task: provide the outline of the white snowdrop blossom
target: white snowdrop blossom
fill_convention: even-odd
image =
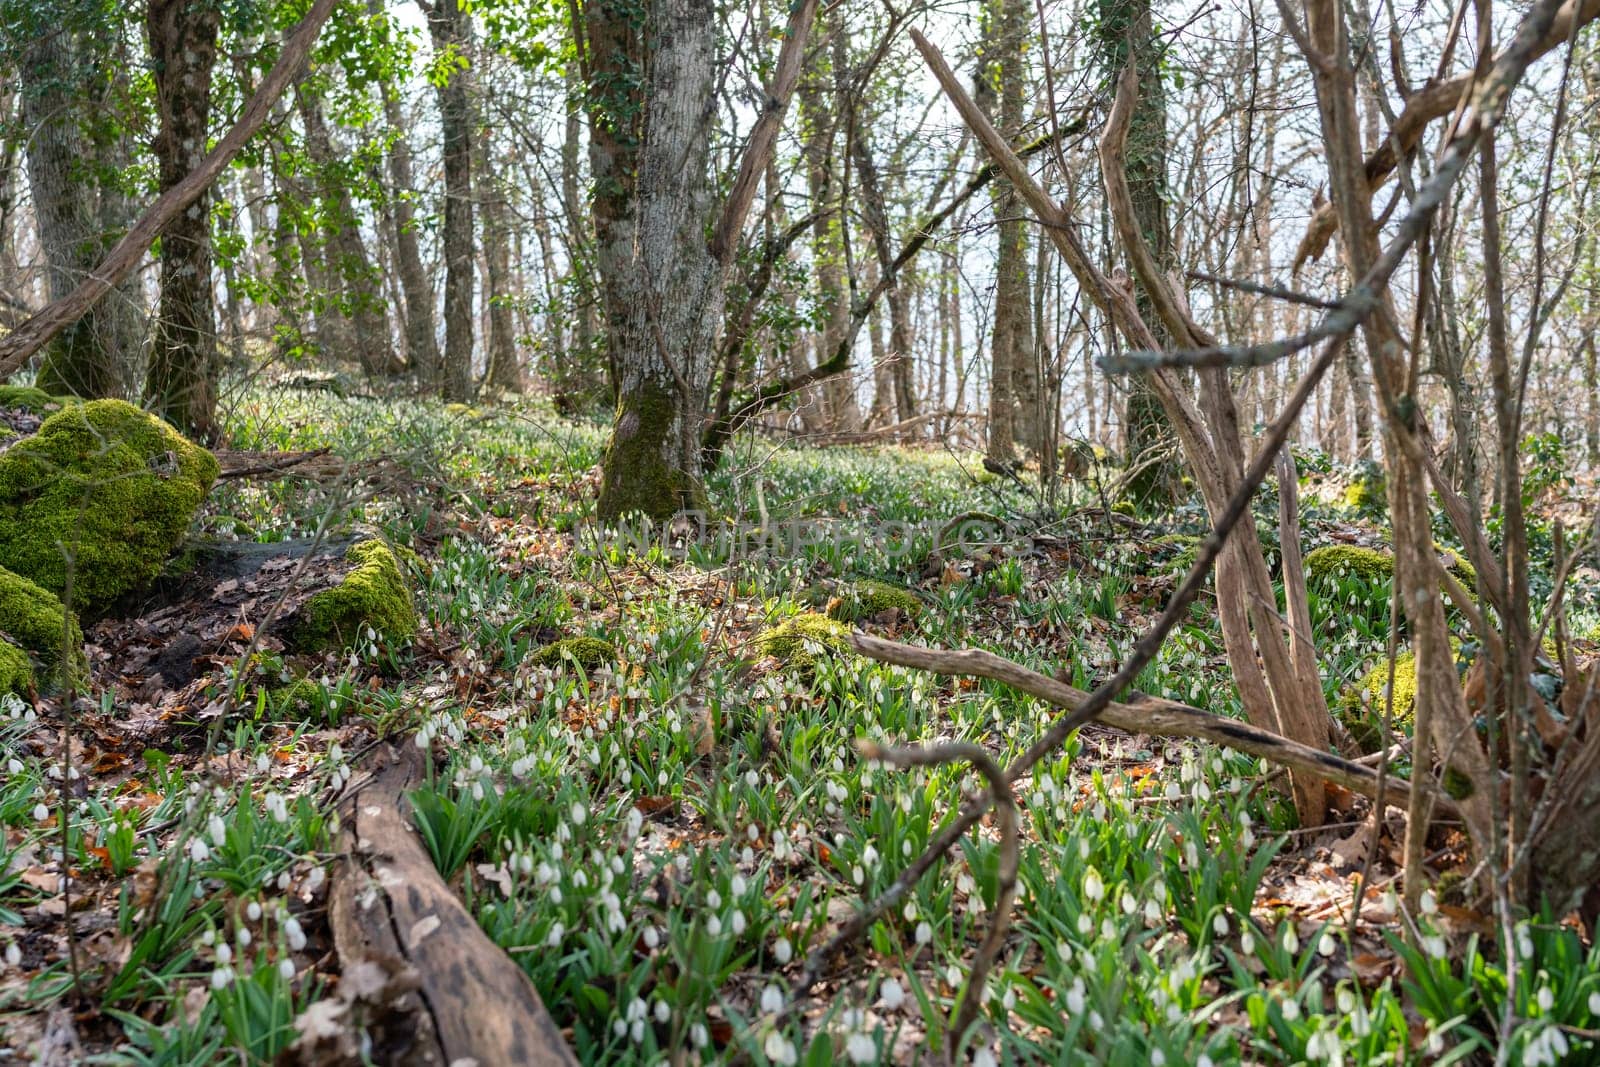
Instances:
[[[291,981],[295,977],[296,969],[294,962],[291,958],[285,957],[279,961],[277,968],[279,976],[285,981]]]
[[[915,941],[917,945],[925,945],[931,942],[933,935],[933,930],[930,923],[924,921],[919,923],[915,931]]]
[[[846,1054],[852,1063],[865,1064],[876,1062],[877,1052],[875,1044],[870,1036],[861,1032],[855,1032],[850,1035],[846,1043]]]
[[[793,947],[787,937],[781,937],[774,943],[774,958],[780,966],[785,966],[791,961],[793,954]]]
[[[1212,921],[1212,927],[1215,934],[1220,937],[1226,936],[1229,930],[1229,924],[1228,919],[1225,913],[1219,911],[1214,917]]]
[[[1330,956],[1336,951],[1337,943],[1331,933],[1324,932],[1319,939],[1318,948],[1319,954],[1325,957]]]
[[[1090,867],[1085,873],[1083,885],[1084,894],[1091,901],[1098,902],[1104,897],[1105,889],[1102,879],[1096,868]]]
[[[767,1035],[763,1045],[763,1051],[767,1058],[774,1063],[790,1067],[798,1062],[795,1046],[781,1033],[774,1031]]]
[[[39,803],[34,808],[32,813],[34,821],[39,822],[44,822],[49,818],[50,814],[49,808],[44,803]]]
[[[776,984],[769,984],[763,990],[760,1000],[761,1012],[768,1014],[775,1014],[782,1010],[784,1000],[782,992]]]
[[[881,983],[879,1000],[885,1009],[891,1011],[896,1011],[904,1004],[905,998],[904,990],[896,978],[888,978]]]
[[[188,851],[193,862],[202,863],[209,859],[210,849],[201,838],[196,837],[190,840]]]

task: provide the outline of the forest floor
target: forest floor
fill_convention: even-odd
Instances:
[[[267,543],[361,526],[412,549],[418,636],[319,657],[289,655],[259,621],[304,573],[289,566],[87,629],[91,682],[63,731],[61,702],[1,708],[0,1058],[106,1063],[270,1062],[297,1039],[296,1017],[340,988],[326,909],[337,800],[382,740],[427,747],[435,770],[410,803],[430,855],[486,932],[522,966],[582,1062],[904,1062],[943,1037],[995,905],[998,835],[988,819],[787,1013],[783,997],[811,948],[896,877],[976,785],[961,765],[896,770],[862,758],[856,743],[978,742],[1003,763],[1031,744],[1056,711],[996,683],[921,675],[816,644],[776,650],[759,635],[793,615],[832,608],[869,632],[920,645],[985,648],[1086,688],[1109,675],[1173,590],[1202,514],[1128,515],[1107,509],[1089,478],[1042,522],[1038,502],[965,456],[905,448],[794,448],[743,438],[709,487],[718,521],[769,535],[762,552],[692,538],[647,547],[590,525],[605,428],[560,420],[541,404],[472,408],[278,389],[249,394],[228,420],[239,449],[329,449],[353,462],[349,479],[226,483],[214,491],[197,534]],[[1088,727],[1017,786],[1024,836],[1011,931],[984,995],[984,1029],[961,1055],[989,1062],[1140,1063],[1455,1062],[1492,1049],[1507,978],[1482,940],[1490,921],[1444,890],[1405,916],[1392,890],[1403,825],[1342,794],[1335,823],[1302,833],[1270,767],[1236,752]],[[1600,951],[1559,915],[1526,927],[1515,1059],[1533,1063],[1558,1044],[1591,1063],[1600,1022]],[[1329,702],[1336,705],[1387,655],[1389,583],[1345,574],[1314,588],[1313,617]],[[1224,715],[1240,714],[1212,612],[1202,597],[1138,687]],[[1381,514],[1358,507],[1362,474],[1302,455],[1305,544],[1383,544]],[[1600,574],[1586,571],[1573,625],[1591,655],[1600,632]],[[915,598],[901,607],[852,612],[865,579],[894,583]],[[1462,844],[1446,827],[1432,839],[1434,869],[1449,876]],[[193,677],[174,687],[160,666],[181,635]],[[1595,492],[1556,475],[1544,511]],[[539,652],[573,636],[601,639],[572,658]],[[948,521],[978,511],[1008,522],[968,521],[952,549]],[[1368,871],[1359,920],[1352,922],[1353,885]]]

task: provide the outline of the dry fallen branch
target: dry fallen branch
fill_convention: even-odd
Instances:
[[[1378,784],[1378,771],[1327,752],[1319,751],[1241,721],[1225,718],[1188,705],[1137,693],[1128,702],[1109,701],[1097,721],[1131,733],[1203,740],[1263,758],[1284,767],[1307,771],[1362,795],[1375,798]],[[922,648],[857,633],[850,636],[852,646],[863,655],[876,660],[940,674],[981,677],[1008,685],[1061,708],[1076,709],[1087,703],[1090,694],[994,654],[977,649],[951,650]],[[1410,792],[1404,783],[1391,779],[1385,790],[1390,805],[1404,807]],[[1448,797],[1435,798],[1441,810],[1451,810]]]
[[[415,991],[427,1016],[413,1029],[394,1028],[394,1035],[415,1042],[406,1048],[388,1051],[418,1058],[382,1062],[511,1064],[563,1066],[577,1063],[526,974],[484,932],[441,877],[404,814],[406,793],[422,784],[424,756],[410,743],[394,750],[382,745],[374,754],[371,779],[346,796],[345,854],[340,858],[332,889],[331,918],[341,963],[347,971],[361,963],[375,964],[386,973],[414,975]],[[307,1062],[327,1063],[316,1057],[314,1036],[302,1023],[302,1034],[308,1034]]]

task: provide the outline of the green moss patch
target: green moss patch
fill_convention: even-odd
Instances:
[[[22,410],[38,416],[46,416],[78,402],[76,398],[53,396],[39,388],[24,386],[0,385],[0,409],[13,410]]]
[[[368,628],[391,645],[410,639],[417,630],[417,614],[395,551],[382,541],[370,540],[353,545],[346,553],[346,559],[356,566],[338,585],[314,595],[304,606],[292,639],[295,646],[303,651],[322,651],[346,648],[358,641]]]
[[[1308,581],[1315,582],[1335,580],[1349,575],[1371,582],[1385,581],[1393,578],[1394,560],[1390,554],[1380,550],[1351,545],[1329,545],[1313,550],[1304,557],[1304,566]]]
[[[612,644],[602,639],[590,636],[579,636],[556,641],[542,647],[530,657],[533,665],[554,668],[568,662],[575,663],[588,673],[617,661],[617,651]]]
[[[890,583],[869,579],[850,583],[840,589],[837,597],[831,601],[827,611],[829,617],[842,622],[853,622],[878,616],[892,610],[898,610],[908,618],[914,618],[921,611],[922,603],[916,595],[909,590]]]
[[[50,687],[59,682],[64,638],[68,646],[68,653],[81,669],[81,634],[75,620],[69,620],[61,602],[55,595],[20,576],[0,567],[0,641],[26,654],[39,668],[36,679],[41,686]]]
[[[10,694],[25,695],[35,682],[32,664],[26,653],[20,648],[4,640],[0,640],[0,695]]]
[[[1389,683],[1389,668],[1387,662],[1382,662],[1342,695],[1335,709],[1337,716],[1364,752],[1375,752],[1381,747],[1386,703],[1385,690]],[[1407,732],[1415,714],[1416,672],[1414,653],[1406,650],[1397,656],[1394,669],[1392,729],[1399,733]]]
[[[773,657],[787,665],[803,668],[814,667],[818,654],[837,654],[849,651],[847,639],[849,631],[844,624],[825,615],[814,613],[802,613],[764,630],[757,635],[757,645],[762,654]]]
[[[104,611],[113,601],[156,577],[168,555],[178,547],[219,471],[216,459],[207,450],[187,440],[167,423],[120,400],[97,400],[69,407],[47,418],[36,434],[0,454],[0,564],[59,596],[66,590],[70,555],[74,606],[92,614]]]

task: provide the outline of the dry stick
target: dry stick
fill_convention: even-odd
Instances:
[[[222,172],[270,117],[274,103],[297,77],[322,26],[337,4],[337,0],[316,0],[284,45],[276,62],[249,101],[236,124],[182,181],[160,196],[92,272],[72,292],[49,304],[0,341],[0,380],[10,376],[69,325],[77,321],[136,268],[161,232],[209,188]]]
[[[931,746],[887,748],[870,741],[862,741],[856,746],[864,757],[890,763],[901,768],[935,765],[962,760],[970,763],[989,783],[1000,833],[1000,858],[997,871],[995,918],[974,959],[954,1023],[950,1030],[949,1052],[953,1057],[962,1038],[975,1019],[981,1005],[987,976],[1003,945],[1014,897],[1019,863],[1018,814],[1015,796],[1002,770],[983,747],[974,743],[948,743]]]

